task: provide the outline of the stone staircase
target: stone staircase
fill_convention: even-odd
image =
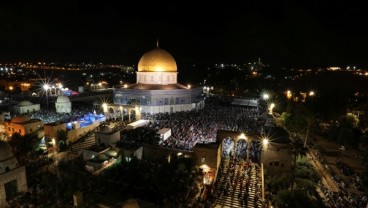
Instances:
[[[261,171],[257,164],[251,164],[252,167],[250,177],[249,194],[247,198],[248,202],[246,206],[244,198],[246,190],[243,184],[245,180],[242,175],[244,175],[244,169],[240,167],[245,165],[242,162],[234,167],[234,175],[232,176],[226,174],[225,170],[230,162],[226,161],[224,165],[224,173],[219,173],[218,178],[214,192],[215,194],[215,200],[213,204],[215,208],[239,208],[252,207],[256,208],[261,207],[261,199],[254,201],[256,193],[256,187],[257,181],[261,181]]]
[[[72,145],[72,149],[70,146],[66,151],[66,152],[78,155],[82,149],[87,149],[93,145],[95,144],[95,136],[96,135],[92,134],[91,135],[85,138],[84,141],[81,141],[76,143]]]

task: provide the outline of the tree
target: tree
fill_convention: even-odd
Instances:
[[[329,133],[330,138],[334,139],[339,144],[356,147],[358,146],[359,140],[362,134],[361,130],[358,128],[359,120],[356,115],[349,113],[348,114],[341,117],[340,118],[336,125],[331,126]]]
[[[292,144],[294,160],[292,168],[291,183],[291,189],[293,189],[294,185],[295,178],[295,174],[297,162],[297,157],[300,156],[305,156],[307,152],[307,150],[303,145],[302,143],[298,142],[293,142]]]
[[[57,131],[57,139],[60,152],[61,151],[67,150],[66,149],[67,147],[66,143],[68,136],[68,135],[67,131],[63,130],[62,131],[61,129]]]
[[[31,155],[37,155],[36,151],[39,144],[39,140],[36,134],[31,134],[23,136],[22,136],[18,133],[14,133],[10,139],[9,143],[10,143],[11,146],[15,148],[17,154],[21,156],[18,158],[22,159],[24,155],[24,157]]]
[[[308,142],[308,138],[312,129],[312,128],[315,123],[316,119],[315,115],[311,113],[306,113],[308,114],[304,114],[304,118],[306,122],[307,126],[306,124],[306,133],[304,143],[304,147],[306,147]]]
[[[280,191],[273,197],[273,201],[275,202],[276,207],[282,208],[287,207],[300,208],[311,208],[318,207],[318,206],[307,194],[304,190],[298,189],[294,189],[296,190],[284,190]]]
[[[277,121],[278,123],[278,125],[285,127],[290,121],[291,114],[286,112],[283,112],[280,117],[279,117]]]

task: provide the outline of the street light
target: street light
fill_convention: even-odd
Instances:
[[[273,103],[271,103],[268,110],[269,110],[269,114],[273,115],[271,114],[273,114],[273,110],[275,106],[275,104]]]
[[[14,88],[13,86],[9,86],[9,89],[11,93],[10,100],[12,100],[12,92]]]
[[[107,112],[108,107],[107,103],[103,103],[102,106],[104,114],[105,113]]]
[[[268,100],[270,97],[271,96],[267,93],[263,93],[262,97],[264,100]]]
[[[241,133],[240,137],[238,138],[242,139],[246,139],[246,137],[244,133]]]
[[[289,99],[289,101],[292,97],[292,93],[289,89],[288,91],[287,89],[286,94],[287,99]]]
[[[123,122],[124,119],[123,108],[124,107],[120,106],[120,111],[122,119]]]
[[[262,162],[261,166],[262,174],[262,207],[264,206],[265,200],[265,188],[264,171],[264,166]],[[269,166],[267,165],[268,161],[268,153],[267,155],[268,151],[269,139],[267,138],[263,138],[262,142],[263,146],[263,147],[266,151],[266,165]]]

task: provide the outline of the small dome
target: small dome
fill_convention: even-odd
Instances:
[[[70,100],[67,96],[63,95],[59,95],[56,102],[59,103],[65,103],[70,102]]]
[[[0,139],[0,162],[6,160],[7,160],[13,157],[12,150],[11,146],[7,143],[8,142],[2,141]]]
[[[33,105],[33,103],[27,100],[24,100],[20,102],[16,105],[20,107],[22,106],[26,106]]]
[[[31,120],[32,119],[28,116],[17,116],[12,119],[11,120],[12,123],[24,123]]]
[[[99,132],[102,133],[108,133],[112,131],[110,127],[106,126],[105,126],[101,127],[101,128]]]
[[[143,55],[139,61],[138,66],[138,71],[141,72],[175,72],[177,71],[177,67],[176,62],[172,55],[166,51],[158,48],[152,50],[147,52]]]

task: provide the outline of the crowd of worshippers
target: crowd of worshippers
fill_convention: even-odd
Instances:
[[[368,203],[368,199],[366,195],[357,194],[353,192],[345,190],[346,189],[341,189],[340,192],[334,192],[330,190],[320,182],[318,184],[323,194],[326,201],[325,203],[330,207],[343,208],[351,207],[352,208],[361,208],[366,207]]]
[[[326,160],[322,156],[320,153],[317,153],[317,158],[322,165],[329,171],[334,181],[339,187],[340,191],[336,193],[332,191],[326,186],[324,186],[320,181],[318,184],[323,194],[326,201],[325,203],[331,207],[341,208],[346,207],[365,207],[368,203],[368,199],[364,192],[364,187],[362,182],[359,176],[347,165],[341,161],[337,159],[336,166],[340,171],[340,173],[336,173],[328,164]],[[342,178],[341,174],[345,175],[348,179],[350,183],[345,183]],[[352,192],[351,188],[354,190]]]
[[[251,204],[255,207],[259,207],[262,203],[262,187],[260,172],[260,167],[256,164],[249,161],[242,161],[235,159],[230,159],[229,164],[226,166],[224,162],[221,163],[219,170],[219,180],[216,180],[214,186],[213,197],[209,198],[220,199],[224,197],[228,197],[237,198],[241,207],[247,207]],[[252,171],[253,168],[256,171]]]
[[[234,106],[220,98],[207,98],[205,102],[205,106],[203,109],[196,111],[178,112],[170,114],[166,113],[161,113],[152,115],[150,114],[142,114],[142,119],[147,119],[151,121],[150,126],[158,130],[162,128],[171,128],[172,136],[166,140],[160,142],[160,145],[167,147],[181,149],[190,150],[194,147],[196,143],[206,143],[215,142],[217,130],[227,130],[251,133],[260,132],[257,123],[257,118],[259,114],[259,109],[254,107]]]
[[[85,114],[90,113],[90,110],[86,108],[74,108],[72,112],[70,113],[64,113],[60,114],[55,112],[55,111],[42,110],[37,112],[31,113],[30,116],[33,119],[40,119],[44,124],[53,123],[66,123],[78,120],[84,117]]]

